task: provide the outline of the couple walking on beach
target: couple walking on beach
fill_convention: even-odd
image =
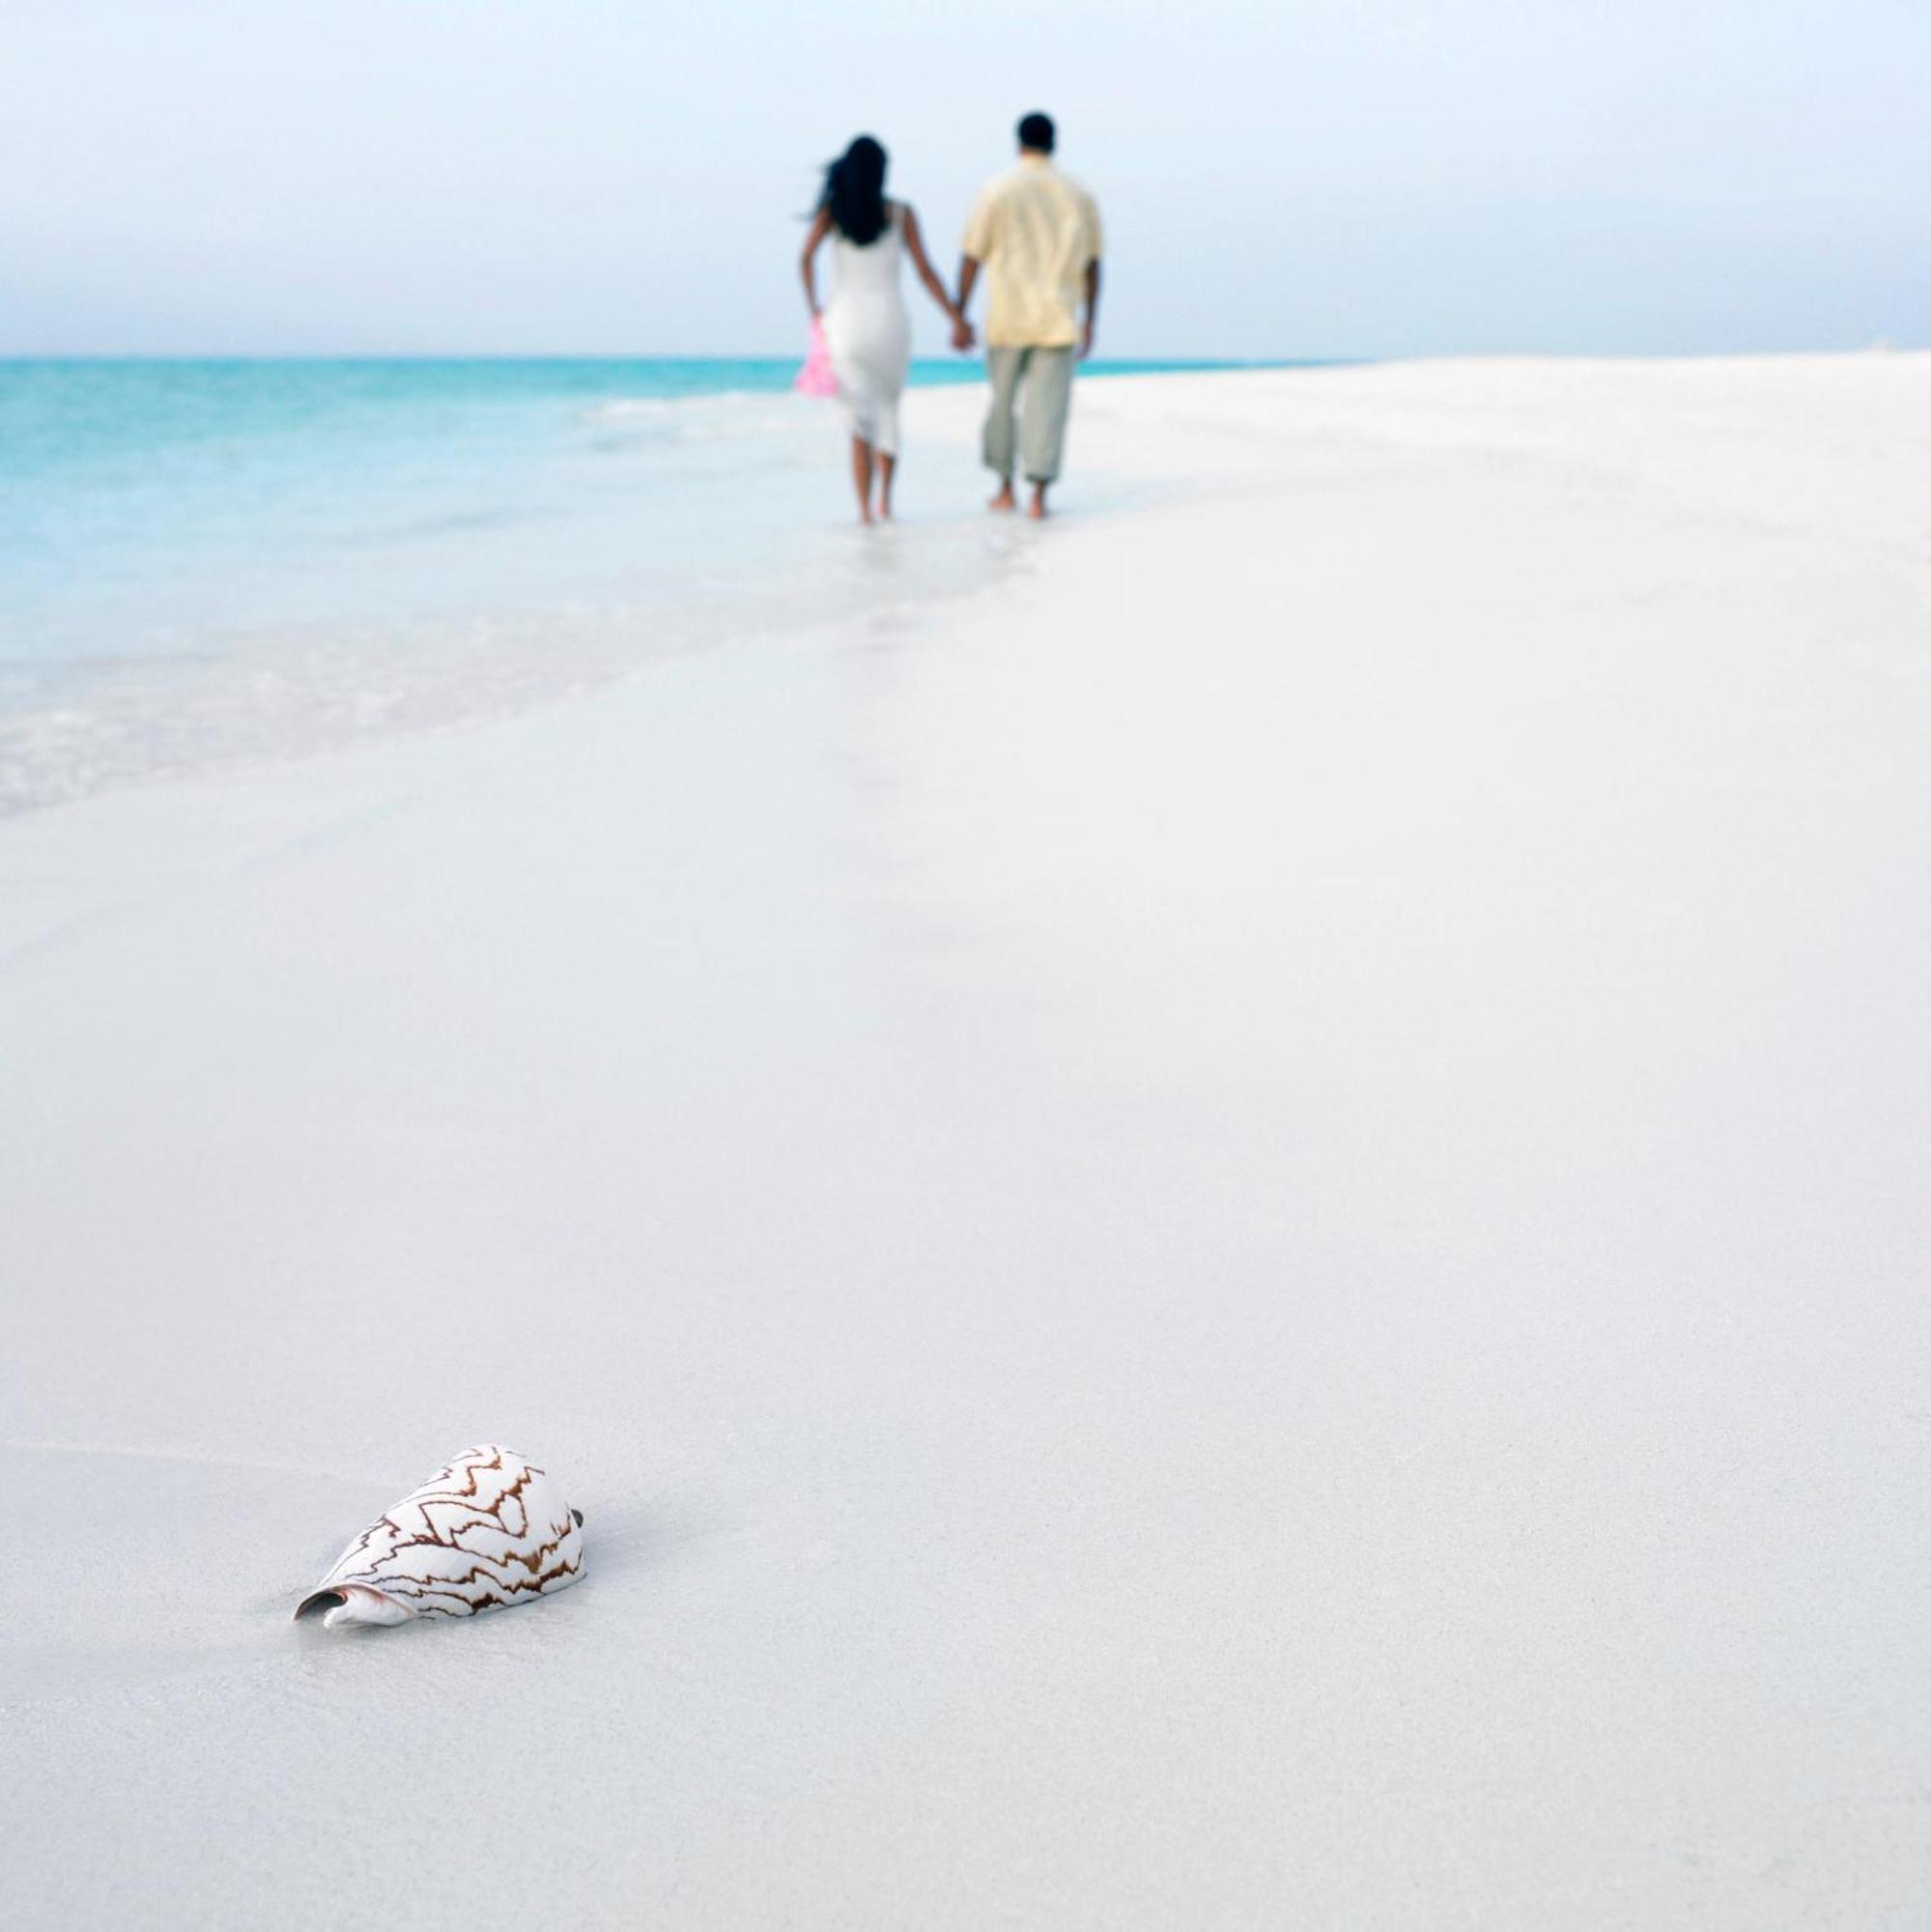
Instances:
[[[1060,473],[1075,360],[1091,353],[1098,301],[1102,244],[1098,212],[1091,193],[1054,165],[1055,125],[1044,113],[1030,113],[1018,123],[1019,162],[982,187],[965,229],[955,298],[932,269],[913,209],[884,196],[887,153],[873,137],[860,135],[830,167],[800,262],[807,301],[822,334],[851,435],[853,477],[863,523],[889,517],[899,447],[898,408],[910,360],[910,323],[900,288],[900,262],[908,254],[922,282],[952,324],[951,344],[963,354],[977,345],[968,310],[982,270],[990,292],[984,341],[992,396],[983,435],[983,461],[1000,480],[993,510],[1016,509],[1015,472],[1030,484],[1029,515],[1045,517],[1048,490]],[[833,242],[836,282],[828,303],[818,302],[814,258],[828,236]]]

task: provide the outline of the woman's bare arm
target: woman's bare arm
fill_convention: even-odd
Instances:
[[[807,235],[800,260],[801,276],[809,312],[814,319],[821,314],[821,306],[816,295],[814,261],[815,254],[831,228],[831,215],[829,210],[821,208],[813,218]]]
[[[970,343],[971,332],[962,311],[934,270],[927,256],[915,212],[907,204],[903,211],[903,231],[905,243],[919,276],[933,299],[952,323],[954,346],[963,347]]]

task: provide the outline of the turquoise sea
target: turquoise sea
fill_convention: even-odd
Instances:
[[[233,758],[303,750],[373,730],[499,709],[773,617],[775,595],[828,611],[877,560],[852,548],[836,415],[790,393],[795,360],[0,360],[0,811]],[[910,449],[900,499],[908,526],[926,520],[925,574],[981,569],[980,525],[961,522],[980,486],[961,452]],[[980,382],[976,360],[915,364],[919,384]],[[1225,365],[1093,363],[1093,377]]]

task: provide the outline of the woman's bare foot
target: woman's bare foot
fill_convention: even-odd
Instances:
[[[1009,512],[1017,507],[1016,500],[1011,485],[1008,482],[1002,486],[1000,490],[988,502],[988,509],[1000,512]]]

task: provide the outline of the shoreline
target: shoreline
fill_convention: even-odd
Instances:
[[[1223,1923],[1747,1926],[1907,1923],[1931,1844],[1921,1392],[1926,906],[1931,355],[1707,362],[1465,362],[1112,381],[1076,403],[1068,494],[1106,508],[957,553],[969,598],[888,574],[932,528],[886,532],[875,593],[492,720],[105,795],[0,822],[0,1058],[21,1101],[0,1118],[9,1451],[56,1530],[0,1645],[18,1903],[43,1924],[222,1918],[242,1894],[292,1926],[338,1916],[345,1878],[404,1868],[430,1922],[452,1922],[479,1833],[518,1848],[495,1897],[596,1923]],[[471,1439],[502,1439],[553,1470],[587,1515],[585,1582],[528,1610],[348,1640],[284,1619],[367,1515]],[[936,487],[968,474],[974,397],[917,393]]]
[[[277,364],[209,384],[205,363],[157,391],[145,366],[114,365],[99,394],[17,392],[13,459],[0,497],[18,517],[0,562],[13,606],[0,635],[0,813],[13,814],[160,779],[321,753],[366,740],[503,715],[646,668],[655,659],[794,625],[799,609],[955,596],[1000,566],[1001,540],[983,528],[964,403],[937,404],[905,483],[908,540],[896,554],[859,550],[839,509],[841,436],[832,410],[789,393],[787,365],[752,370],[783,384],[742,387],[749,364],[591,364],[503,382],[505,365]]]

